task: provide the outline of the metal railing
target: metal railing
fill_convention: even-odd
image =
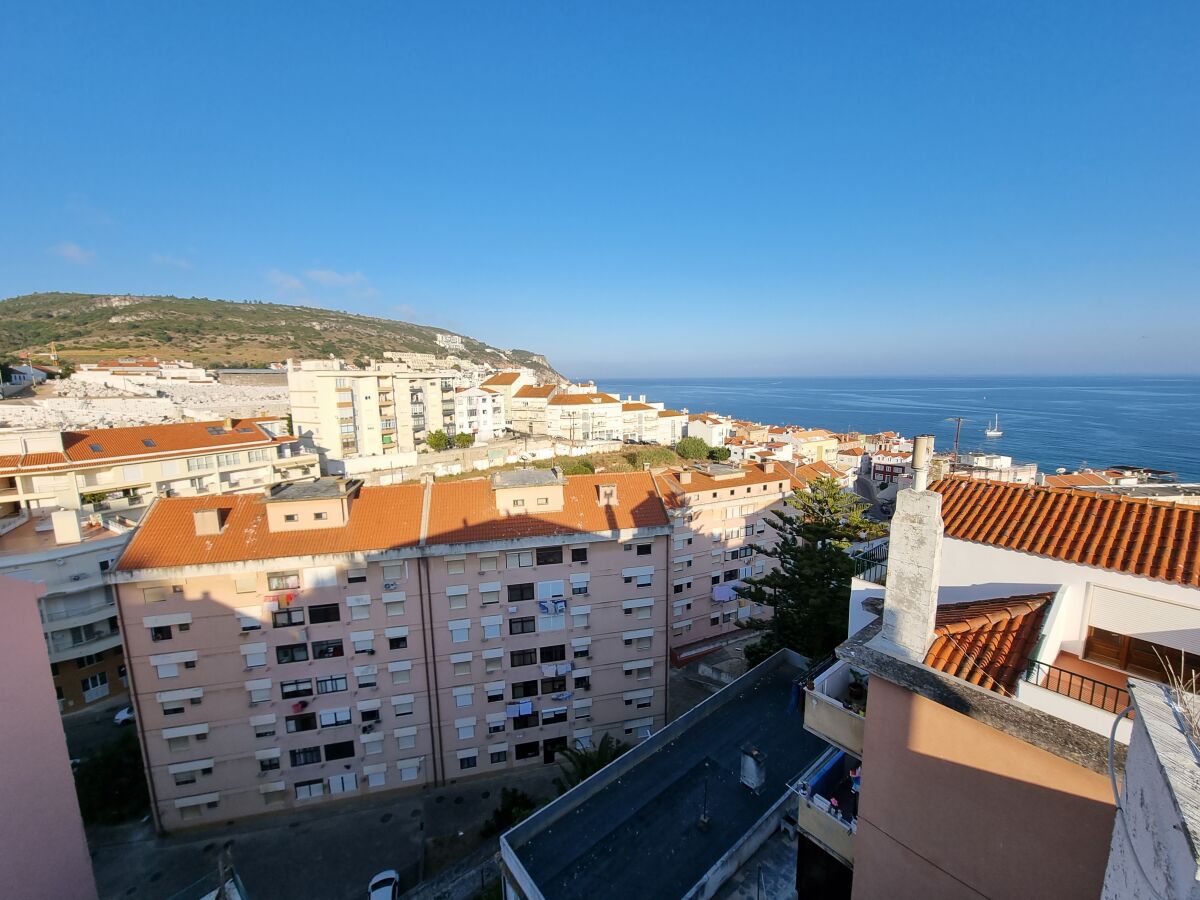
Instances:
[[[874,584],[882,585],[886,583],[886,579],[889,544],[887,540],[867,549],[853,552],[850,554],[855,563],[855,577]]]
[[[1024,681],[1055,693],[1113,713],[1120,711],[1130,704],[1130,697],[1126,689],[1047,664],[1030,660],[1022,677]]]
[[[101,602],[54,612],[45,613],[42,620],[47,623],[52,623],[87,615],[93,613],[108,610],[115,610],[115,603],[112,599]]]

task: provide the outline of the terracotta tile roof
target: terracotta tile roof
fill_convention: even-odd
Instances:
[[[507,371],[509,372],[499,372],[482,382],[481,386],[506,386],[514,384],[520,377],[520,372]]]
[[[626,412],[641,411],[656,411],[656,408],[644,403],[639,402],[634,402],[622,403],[622,411]]]
[[[620,401],[610,395],[602,393],[591,393],[587,394],[562,394],[551,397],[548,402],[551,405],[581,405],[618,404]]]
[[[0,474],[42,468],[71,468],[90,463],[132,458],[148,458],[177,456],[184,453],[254,448],[281,442],[259,426],[261,421],[276,421],[276,417],[259,417],[232,420],[232,429],[225,430],[223,421],[193,422],[62,432],[63,452],[42,452],[0,458]],[[288,435],[282,442],[291,442],[297,439]],[[210,429],[220,429],[220,433],[210,433]]]
[[[1051,592],[1005,598],[941,605],[937,609],[933,642],[926,654],[925,665],[1004,695],[1012,695],[1041,631],[1042,624]]]
[[[711,415],[711,414],[704,413],[700,414],[689,414],[689,421],[694,422],[698,421],[711,425],[725,424]]]
[[[947,477],[930,486],[944,496],[942,512],[946,537],[977,542],[1081,564],[1200,588],[1200,507],[1084,490],[1069,490]]]
[[[667,525],[667,518],[648,472],[570,476],[564,489],[564,509],[560,512],[537,512],[536,508],[525,514],[503,515],[497,512],[494,494],[489,480],[485,478],[433,484],[426,544],[452,543],[600,532]],[[619,504],[609,507],[598,504],[598,485],[616,484]]]
[[[1109,480],[1094,472],[1082,472],[1059,475],[1046,475],[1044,480],[1047,487],[1065,488],[1091,486],[1107,486],[1111,484]]]
[[[549,398],[557,389],[557,385],[545,385],[531,386],[527,385],[520,388],[513,396],[517,398],[537,398],[542,399]]]
[[[672,468],[655,473],[655,481],[663,501],[668,507],[675,508],[686,505],[686,495],[718,492],[718,499],[728,499],[728,490],[763,484],[777,484],[779,490],[788,490],[789,475],[780,463],[775,463],[772,472],[767,473],[763,464],[747,463],[741,467],[741,476],[727,478],[715,478],[691,468],[691,481],[687,484],[680,483],[679,477],[683,469]],[[702,502],[710,497],[698,497],[698,501]],[[727,492],[720,496],[722,490]]]
[[[661,410],[657,413],[659,417],[683,417],[685,413],[675,410]]]
[[[267,526],[265,495],[253,494],[187,498],[160,498],[152,506],[118,563],[118,569],[154,568],[313,555],[395,547],[414,546],[418,544],[424,487],[415,484],[363,488],[351,506],[350,522],[346,527],[273,532]],[[207,508],[229,509],[223,532],[219,535],[196,536],[193,511]]]
[[[838,455],[849,456],[854,456],[856,457],[865,455],[865,450],[861,448],[855,447],[854,448],[840,449],[837,451]]]

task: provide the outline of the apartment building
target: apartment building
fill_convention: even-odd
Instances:
[[[877,450],[872,453],[870,459],[871,478],[875,481],[885,484],[894,484],[900,482],[906,482],[911,476],[913,454],[908,451],[884,450]]]
[[[712,413],[689,414],[687,425],[687,436],[698,437],[703,440],[710,446],[723,446],[734,433],[734,428],[731,422]]]
[[[658,420],[659,442],[665,445],[672,446],[687,435],[688,414],[684,411],[663,409],[658,412]]]
[[[554,396],[559,389],[558,385],[524,385],[516,390],[513,394],[509,415],[511,428],[516,434],[541,435],[548,434],[547,411],[549,399]]]
[[[429,432],[454,428],[456,410],[453,395],[453,372],[409,372],[402,363],[374,362],[364,369],[351,368],[344,360],[308,360],[288,362],[288,383],[294,433],[321,458],[322,471],[341,474],[347,470],[347,461],[389,457],[412,452],[424,443]]]
[[[776,561],[755,552],[755,546],[770,546],[777,538],[768,518],[769,511],[782,508],[792,492],[791,478],[779,465],[771,462],[738,466],[712,463],[655,472],[654,479],[671,523],[670,589],[670,645],[673,661],[681,663],[716,648],[738,633],[738,621],[769,615],[771,609],[758,606],[738,597],[736,591],[746,578],[763,574]]]
[[[504,436],[508,429],[506,410],[504,395],[495,389],[483,387],[475,388],[455,388],[453,398],[455,411],[453,429],[454,433],[469,434],[484,442]]]
[[[163,500],[156,504],[124,553],[114,577],[156,822],[165,831],[391,789],[443,784],[460,778],[552,763],[559,748],[588,745],[605,733],[637,742],[665,721],[669,523],[649,473],[564,477],[554,470],[520,470],[467,481],[370,487],[342,479],[282,488],[268,495]]]
[[[273,419],[242,419],[68,432],[40,431],[8,432],[0,440],[0,574],[44,585],[39,607],[61,712],[73,712],[125,691],[126,675],[114,598],[104,579],[149,503],[157,497],[261,491],[272,485],[315,479],[319,473],[315,455],[298,452],[298,442],[283,431],[287,423]]]
[[[621,404],[622,418],[622,440],[627,441],[665,443],[660,436],[660,420],[658,414],[663,408],[663,403],[648,404],[643,394],[636,402],[631,397]]]
[[[479,383],[479,387],[493,391],[502,395],[505,410],[511,410],[516,393],[523,388],[535,386],[536,382],[535,378],[526,370],[508,370],[495,373]]]
[[[798,821],[813,843],[854,868],[854,898],[956,896],[1100,896],[1112,846],[1126,843],[1115,830],[1108,737],[1115,732],[1115,774],[1119,777],[1134,726],[1119,717],[1130,704],[1130,676],[1164,682],[1164,665],[1195,670],[1200,629],[1200,509],[1088,492],[949,478],[926,487],[925,471],[931,446],[920,437],[914,452],[914,489],[899,492],[886,565],[886,587],[858,583],[851,606],[851,638],[837,649],[838,663],[814,679],[806,698],[805,726],[837,748],[808,773]],[[970,853],[981,845],[1006,847],[1003,855]]]
[[[622,441],[623,417],[621,401],[610,395],[598,392],[582,393],[563,392],[555,394],[548,399],[546,410],[548,436],[572,441]]]
[[[792,445],[797,459],[807,463],[820,462],[832,463],[836,461],[839,441],[837,436],[823,429],[790,429],[782,439]]]

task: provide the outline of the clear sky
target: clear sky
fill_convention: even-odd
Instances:
[[[1198,372],[1200,356],[1200,2],[721,3],[576,2],[386,3],[61,3],[9,0],[0,32],[0,296],[43,290],[157,293],[307,303],[440,325],[501,345],[540,350],[571,375]]]

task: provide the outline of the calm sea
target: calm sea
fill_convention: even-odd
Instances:
[[[1200,377],[996,377],[949,379],[877,378],[598,379],[600,389],[623,396],[632,394],[694,412],[715,411],[755,421],[867,432],[894,430],[910,437],[922,433],[934,433],[938,449],[951,448],[956,425],[946,419],[962,415],[961,450],[983,449],[1038,463],[1043,471],[1126,463],[1177,472],[1181,480],[1200,481]],[[995,440],[983,437],[986,423],[998,413],[1004,434]]]

